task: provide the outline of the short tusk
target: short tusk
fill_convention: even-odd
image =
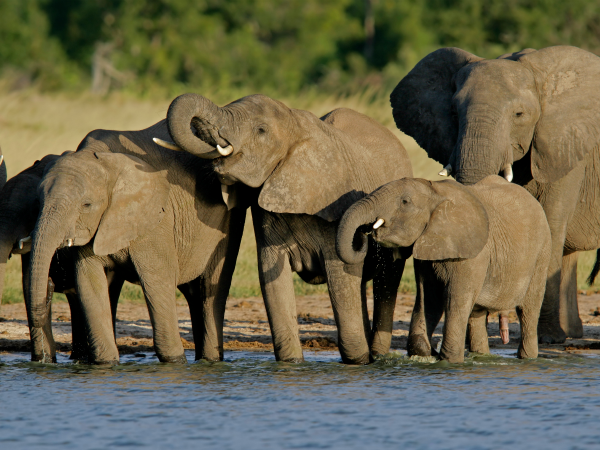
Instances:
[[[3,155],[0,155],[0,166],[2,164],[4,157]]]
[[[232,145],[231,144],[224,148],[217,144],[217,151],[223,156],[227,156],[231,154],[234,150]]]
[[[31,241],[31,236],[28,236],[19,240],[19,249],[21,249],[21,251],[24,247],[24,244]]]
[[[167,141],[157,138],[153,138],[153,141],[160,146],[161,146],[168,149],[178,151],[182,151],[183,149],[174,143],[169,141]]]
[[[66,246],[68,247],[72,247],[73,245],[73,239],[70,238],[66,240]]]
[[[513,173],[511,164],[508,164],[504,167],[503,172],[504,177],[508,182],[512,182],[513,178]]]
[[[382,226],[384,223],[384,219],[381,218],[377,220],[373,226],[374,231],[375,230]]]
[[[450,175],[452,171],[452,167],[449,163],[443,170],[438,173],[441,176],[446,176],[446,177]]]

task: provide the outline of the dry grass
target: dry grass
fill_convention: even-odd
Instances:
[[[142,100],[120,95],[99,98],[89,94],[75,97],[62,94],[44,95],[34,91],[22,92],[13,93],[0,92],[0,141],[10,177],[29,166],[36,160],[47,154],[58,154],[68,150],[74,150],[88,132],[97,128],[131,130],[145,128],[164,118],[169,104],[168,100]],[[436,175],[442,166],[426,156],[413,139],[399,132],[394,125],[387,96],[366,92],[362,95],[344,98],[313,95],[280,100],[292,107],[309,110],[320,116],[338,107],[349,107],[364,113],[381,122],[396,134],[407,149],[412,162],[415,176],[431,179],[441,179]],[[256,266],[256,253],[252,225],[248,220],[230,295],[234,297],[260,296]],[[3,303],[22,301],[20,266],[20,257],[13,257],[8,264]],[[594,256],[593,251],[582,255],[579,271],[580,288],[585,289],[584,281],[593,264]],[[295,278],[295,288],[298,295],[327,292],[326,285],[311,286]],[[405,292],[414,292],[414,277],[411,259],[407,265],[400,289]],[[138,286],[126,285],[120,298],[140,302],[143,297]],[[215,101],[222,105],[234,99],[219,95]]]

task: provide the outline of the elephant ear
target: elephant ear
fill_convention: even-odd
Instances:
[[[454,79],[455,74],[466,65],[483,59],[458,48],[442,48],[431,53],[424,58],[401,80],[392,93],[390,97],[395,123],[401,131],[413,137],[422,148],[426,150],[429,156],[444,165],[448,163],[456,142],[458,133],[457,122],[452,113],[452,98],[455,92]]]
[[[169,194],[169,185],[166,175],[166,171],[158,171],[143,161],[130,155],[107,153],[95,153],[96,157],[107,169],[111,173],[116,175],[116,180],[110,196],[109,203],[102,217],[94,239],[93,249],[95,254],[101,256],[115,253],[129,245],[134,239],[144,236],[150,232],[160,223],[164,216]]]
[[[538,87],[542,113],[535,130],[531,161],[532,176],[539,182],[546,183],[558,180],[574,168],[586,155],[600,144],[600,58],[592,53],[571,46],[556,46],[523,55],[518,61],[532,70]]]
[[[489,223],[486,211],[482,203],[472,194],[468,188],[451,179],[432,183],[432,189],[443,199],[434,210],[424,231],[415,242],[413,249],[413,257],[421,260],[437,260],[473,258],[478,255],[487,243],[489,231]]]
[[[257,201],[261,207],[271,212],[315,215],[331,222],[339,219],[352,204],[387,182],[412,175],[412,171],[407,154],[399,140],[386,128],[366,116],[343,107],[330,113],[320,120],[308,112],[296,110],[302,127],[309,131],[309,136],[297,143],[264,183]]]

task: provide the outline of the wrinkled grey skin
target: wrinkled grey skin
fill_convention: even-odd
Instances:
[[[309,112],[291,109],[279,102],[262,95],[248,96],[220,108],[207,99],[196,94],[185,94],[172,101],[167,117],[170,134],[175,144],[186,151],[203,158],[214,159],[214,170],[229,192],[235,192],[240,185],[256,188],[258,200],[251,206],[257,245],[260,281],[271,328],[276,359],[287,361],[301,361],[303,357],[298,333],[292,271],[311,284],[327,283],[338,330],[338,343],[343,362],[351,364],[365,364],[371,360],[371,354],[387,353],[391,342],[392,319],[397,290],[404,266],[403,258],[393,264],[391,252],[373,245],[367,263],[345,264],[335,254],[335,237],[338,220],[349,205],[385,182],[413,174],[406,151],[390,131],[368,117],[348,109],[338,109],[320,119]],[[374,276],[375,307],[372,331],[369,326],[366,304],[365,283]],[[223,158],[219,153],[217,145],[225,149],[231,144],[233,151]]]
[[[451,164],[453,176],[461,183],[472,184],[488,175],[503,173],[512,165],[515,183],[523,186],[542,204],[551,228],[553,243],[544,303],[540,317],[539,330],[540,343],[563,343],[566,336],[582,337],[583,331],[576,300],[576,279],[577,251],[597,249],[600,245],[600,58],[576,47],[556,46],[537,51],[529,49],[492,60],[485,60],[460,49],[446,48],[435,51],[426,57],[400,82],[391,95],[394,117],[399,128],[416,139],[429,155],[444,165]]]
[[[243,207],[229,211],[221,198],[220,185],[206,168],[206,162],[192,156],[167,150],[152,143],[151,136],[167,137],[166,124],[162,121],[147,130],[129,132],[97,130],[88,134],[75,153],[62,157],[45,174],[39,189],[40,211],[32,236],[32,243],[28,309],[34,327],[45,324],[47,312],[44,300],[44,280],[47,276],[50,260],[55,250],[71,242],[76,249],[75,276],[86,326],[92,363],[118,363],[119,355],[115,341],[105,270],[119,272],[127,281],[140,283],[146,299],[154,334],[154,347],[161,362],[186,362],[176,314],[176,287],[181,289],[189,303],[196,348],[196,359],[220,360],[223,354],[222,332],[225,303],[235,264],[245,217]]]
[[[537,358],[537,324],[543,297],[551,246],[551,236],[544,212],[538,202],[523,189],[497,176],[489,176],[474,185],[464,186],[452,180],[433,182],[421,179],[403,179],[386,184],[348,209],[340,222],[337,240],[337,249],[342,260],[353,260],[356,253],[354,236],[363,224],[371,224],[373,216],[384,220],[383,226],[371,231],[374,239],[384,247],[411,248],[414,257],[417,286],[417,297],[412,317],[407,348],[409,355],[432,355],[431,336],[443,313],[445,321],[440,357],[451,362],[463,362],[464,346],[468,326],[470,351],[489,354],[486,324],[487,313],[517,308],[521,326],[521,341],[518,352],[520,358]]]
[[[59,158],[59,155],[47,155],[41,160],[10,179],[0,193],[0,209],[3,213],[0,217],[0,298],[3,290],[4,276],[7,261],[12,255],[19,254],[22,262],[23,292],[27,302],[27,289],[30,261],[30,242],[19,245],[19,241],[29,236],[35,225],[39,211],[39,202],[37,192],[45,169]],[[71,312],[72,334],[72,345],[71,360],[87,360],[87,345],[84,325],[75,284],[74,271],[74,255],[72,249],[61,249],[53,256],[49,272],[50,283],[48,287],[47,300],[51,300],[53,292],[63,293],[67,298]],[[51,313],[49,310],[48,319],[41,328],[32,327],[29,320],[30,335],[32,344],[31,355],[32,361],[56,362],[56,347],[51,328]],[[124,280],[113,272],[107,272],[112,311],[116,308],[120,291]]]

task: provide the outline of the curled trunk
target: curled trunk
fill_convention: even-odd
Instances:
[[[32,235],[31,263],[29,274],[28,299],[27,310],[30,325],[37,328],[43,326],[46,321],[48,309],[47,304],[48,276],[51,262],[56,249],[62,244],[65,234],[64,224],[69,222],[62,212],[68,210],[69,204],[65,201],[55,203],[51,206],[46,205],[41,212]]]
[[[224,120],[224,113],[217,105],[201,95],[188,93],[178,97],[170,104],[167,116],[167,126],[172,139],[180,147],[184,150],[202,158],[211,159],[222,156],[215,148],[217,144],[225,148],[230,144],[219,136],[218,131],[221,127]],[[192,131],[192,121],[199,122],[195,128],[202,135],[198,136]]]
[[[376,212],[374,208],[373,203],[370,199],[364,199],[350,206],[340,221],[336,239],[336,250],[341,260],[348,264],[357,264],[362,262],[366,255],[368,248],[368,237],[363,233],[356,233],[360,226],[374,223],[377,219]]]

